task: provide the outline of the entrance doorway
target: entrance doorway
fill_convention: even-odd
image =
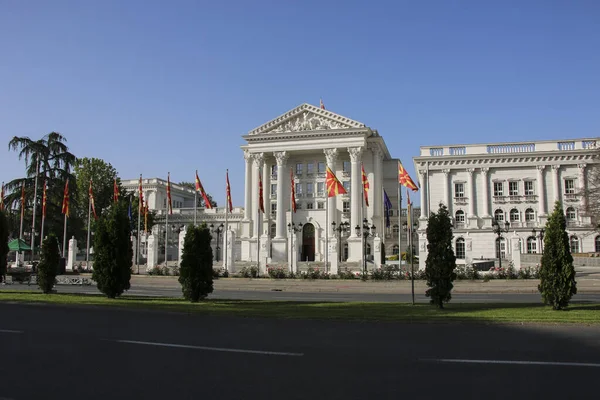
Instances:
[[[302,248],[301,261],[315,261],[315,230],[314,225],[310,223],[303,224],[302,233]]]

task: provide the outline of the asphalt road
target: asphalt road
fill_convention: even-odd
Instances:
[[[366,293],[302,292],[267,291],[251,290],[247,291],[237,290],[217,290],[208,298],[217,299],[229,299],[287,301],[329,301],[348,302],[352,301],[369,302],[409,302],[413,299],[410,294]],[[527,294],[519,293],[473,293],[465,294],[452,294],[452,302],[501,303],[536,303],[542,300],[538,293]],[[133,287],[125,294],[137,296],[160,297],[169,297],[182,298],[182,293],[179,287],[168,288],[152,286],[138,286]],[[59,285],[55,289],[60,293],[100,293],[95,286]],[[600,294],[578,294],[573,297],[573,302],[589,302],[600,303]],[[34,285],[12,284],[14,285],[0,286],[0,291],[7,290],[41,291]],[[423,294],[418,292],[414,295],[416,302],[428,303],[429,299]]]
[[[497,399],[597,399],[600,368],[600,326],[514,326],[485,324],[419,324],[259,319],[216,317],[150,311],[41,305],[0,304],[0,378],[0,398],[4,400],[53,399],[394,399],[402,398]]]

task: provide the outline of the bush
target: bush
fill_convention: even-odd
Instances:
[[[92,279],[97,282],[97,288],[109,298],[115,298],[130,288],[130,283],[132,264],[133,250],[130,239],[130,222],[128,216],[128,201],[121,200],[112,206],[97,220],[94,241],[95,260]]]
[[[338,271],[338,277],[341,279],[356,279],[356,275],[351,271],[350,271],[346,268],[342,271]]]
[[[166,266],[163,266],[161,271],[163,276],[169,276],[170,274],[170,268]]]
[[[480,279],[480,272],[473,268],[471,264],[466,264],[464,265],[458,265],[455,270],[456,276],[457,274],[457,279],[462,280],[475,280]]]
[[[289,276],[287,276],[287,272],[284,268],[280,267],[274,267],[276,268],[271,267],[267,267],[267,272],[270,278],[277,279],[285,279]]]
[[[154,266],[154,267],[147,271],[148,275],[162,275],[162,270],[160,266]]]
[[[58,272],[60,258],[58,241],[55,235],[51,234],[43,240],[41,252],[40,262],[38,266],[37,283],[41,290],[46,294],[51,293],[53,287],[55,283],[55,279]]]
[[[255,265],[250,267],[244,267],[239,271],[238,275],[244,278],[254,278],[258,277],[258,269]]]
[[[317,268],[309,267],[307,271],[305,272],[301,272],[301,275],[302,279],[329,279],[329,273],[324,272],[326,271],[320,270],[319,270],[318,266]]]
[[[0,211],[0,282],[4,280],[7,270],[8,259],[7,258],[9,250],[8,245],[8,237],[9,233],[7,217],[4,211]]]
[[[399,268],[392,266],[384,266],[379,268],[373,269],[371,273],[371,278],[374,280],[392,280],[398,278]]]
[[[204,299],[207,295],[213,292],[213,254],[211,246],[212,237],[206,223],[201,226],[190,226],[185,237],[179,279],[178,279],[182,286],[182,291],[185,299],[194,302]]]

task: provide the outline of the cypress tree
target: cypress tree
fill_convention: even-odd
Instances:
[[[49,234],[43,241],[42,245],[40,262],[38,266],[37,281],[39,288],[46,294],[51,293],[54,285],[56,276],[58,272],[60,257],[58,240],[54,234]]]
[[[182,286],[182,291],[185,299],[194,302],[204,299],[207,295],[213,292],[213,255],[211,245],[212,237],[206,223],[201,226],[189,226],[185,237],[182,257],[179,280]]]
[[[541,294],[544,303],[552,306],[554,310],[561,310],[567,307],[572,296],[577,293],[573,260],[570,249],[568,233],[566,231],[566,219],[560,202],[556,202],[554,210],[547,222],[544,238],[544,253],[541,258],[540,277],[540,283],[537,288]]]
[[[456,259],[453,248],[452,243],[453,234],[451,220],[446,206],[441,203],[438,212],[430,215],[426,231],[428,246],[428,253],[426,261],[425,275],[427,280],[427,285],[431,288],[426,291],[426,296],[431,298],[430,303],[435,305],[442,310],[443,303],[451,301],[451,292],[456,275],[454,271],[456,267]]]
[[[7,270],[9,248],[8,247],[8,238],[9,234],[8,221],[7,217],[4,211],[0,210],[0,283],[4,280]]]
[[[103,214],[96,223],[94,242],[94,251],[93,278],[97,283],[97,288],[109,298],[115,298],[130,288],[130,283],[133,253],[130,237],[130,222],[128,216],[128,201],[120,200]]]

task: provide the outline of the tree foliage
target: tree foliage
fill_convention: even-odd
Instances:
[[[542,255],[540,271],[540,283],[537,288],[541,294],[544,303],[552,306],[554,310],[560,310],[567,307],[572,296],[577,293],[573,260],[570,249],[568,233],[566,231],[566,219],[560,202],[556,202],[554,210],[548,219],[544,237],[544,254]]]
[[[453,234],[451,220],[447,207],[441,203],[437,213],[433,213],[429,216],[427,228],[426,232],[428,245],[428,252],[425,272],[427,284],[430,288],[426,292],[426,296],[431,298],[430,303],[435,305],[439,308],[443,308],[443,303],[451,301],[451,292],[456,275],[454,271],[456,266],[456,259],[452,244]]]
[[[117,171],[111,164],[97,158],[86,158],[77,159],[74,167],[77,190],[77,203],[79,206],[76,213],[85,220],[87,219],[89,200],[89,188],[90,178],[93,182],[94,203],[97,214],[100,215],[103,210],[109,207],[113,203],[114,185],[114,181],[117,177]],[[117,179],[118,186],[120,187],[120,180]]]
[[[8,220],[5,212],[0,210],[0,281],[3,280],[7,270],[9,248],[8,247],[9,233]]]
[[[181,284],[184,298],[192,302],[197,302],[203,299],[209,294],[213,292],[213,254],[211,246],[212,237],[209,229],[204,222],[201,226],[188,226],[187,232],[185,238],[181,264],[179,281]]]
[[[37,283],[41,290],[46,294],[51,293],[59,267],[60,257],[59,246],[58,241],[55,235],[49,234],[43,241],[40,262],[38,266]]]
[[[179,182],[178,185],[195,191],[195,183],[189,182]],[[197,199],[197,207],[201,207],[199,208],[205,207],[205,202],[202,195],[198,192]],[[211,195],[207,192],[206,193],[207,197],[212,207],[217,207],[217,203],[213,199]]]
[[[95,261],[93,265],[93,278],[97,283],[98,289],[110,298],[115,298],[130,288],[130,283],[133,251],[130,239],[130,222],[127,214],[128,202],[122,199],[116,205],[109,208],[99,219],[96,224],[94,243]]]

